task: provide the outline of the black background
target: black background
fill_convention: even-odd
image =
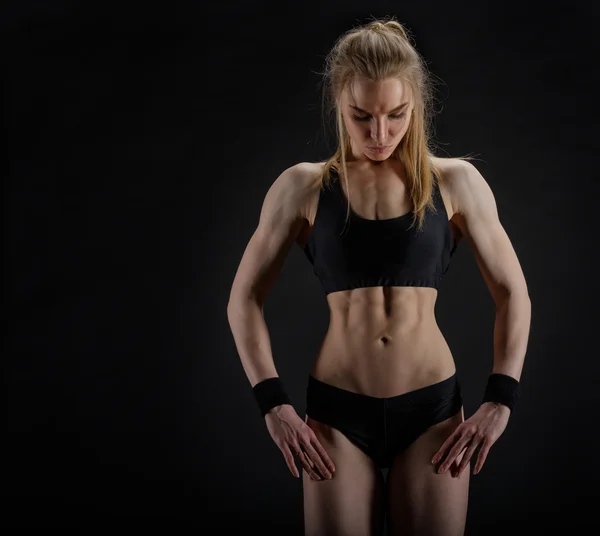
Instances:
[[[6,401],[4,476],[7,527],[76,528],[87,534],[101,527],[167,528],[176,535],[191,527],[210,534],[240,527],[275,534],[302,534],[302,493],[260,417],[225,317],[230,287],[243,251],[256,226],[264,194],[277,176],[293,163],[327,159],[333,146],[322,126],[319,75],[325,55],[339,34],[374,17],[393,15],[408,28],[437,82],[436,140],[440,156],[476,155],[475,164],[494,191],[501,219],[523,266],[532,301],[532,328],[517,407],[503,436],[493,447],[481,473],[471,479],[467,535],[517,534],[540,530],[559,535],[595,518],[598,464],[597,418],[598,246],[597,5],[577,0],[555,6],[521,2],[361,2],[171,2],[160,4],[124,2],[21,2],[4,5],[2,17],[5,157],[5,387]],[[302,416],[308,369],[327,326],[328,312],[322,290],[302,252],[295,245],[265,308],[276,366]],[[462,243],[442,285],[436,309],[439,324],[455,356],[467,417],[477,409],[492,362],[493,303],[466,243]]]

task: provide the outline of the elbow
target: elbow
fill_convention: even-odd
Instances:
[[[522,286],[514,288],[503,286],[497,288],[493,294],[494,300],[496,307],[501,307],[510,301],[517,301],[531,307],[531,302],[530,296],[526,286]]]
[[[232,297],[230,297],[229,302],[228,300],[226,311],[228,320],[231,324],[232,317],[239,311],[241,307],[241,303],[240,299]]]
[[[238,293],[234,294],[231,294],[226,308],[227,318],[231,324],[232,319],[238,316],[250,306],[258,307],[262,312],[262,303],[251,293]]]
[[[230,291],[227,307],[227,314],[228,318],[236,317],[249,308],[253,309],[258,308],[262,313],[265,300],[268,293],[268,287],[266,287],[258,281],[252,281],[247,279],[243,281],[234,281]]]
[[[520,301],[529,305],[531,304],[531,299],[529,294],[528,289],[524,282],[521,286],[513,290],[509,295],[516,297]]]

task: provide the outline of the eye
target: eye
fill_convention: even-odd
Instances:
[[[353,119],[357,121],[368,121],[370,118],[370,116],[362,116],[352,115]],[[390,118],[395,119],[400,119],[402,118],[407,114],[404,112],[401,113],[397,114],[392,114],[391,113]]]

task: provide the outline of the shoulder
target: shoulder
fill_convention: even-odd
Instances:
[[[297,193],[302,193],[319,185],[322,174],[324,163],[304,162],[299,162],[285,169],[277,178],[275,182],[284,186],[291,191]]]
[[[488,183],[476,167],[471,162],[457,158],[444,158],[434,157],[434,164],[439,167],[442,177],[440,184],[440,189],[446,201],[450,205],[452,214],[464,217],[476,211],[496,211],[495,199]]]
[[[320,189],[322,174],[324,163],[304,162],[299,162],[283,170],[271,185],[267,196],[277,200],[276,205],[280,205],[285,204],[304,218],[310,210],[313,199]]]

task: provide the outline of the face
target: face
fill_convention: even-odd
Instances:
[[[389,157],[402,139],[408,129],[413,106],[411,90],[407,83],[397,78],[392,78],[380,81],[375,81],[359,78],[350,84],[343,90],[340,101],[343,120],[350,137],[352,149],[353,159],[360,160],[384,161]]]

